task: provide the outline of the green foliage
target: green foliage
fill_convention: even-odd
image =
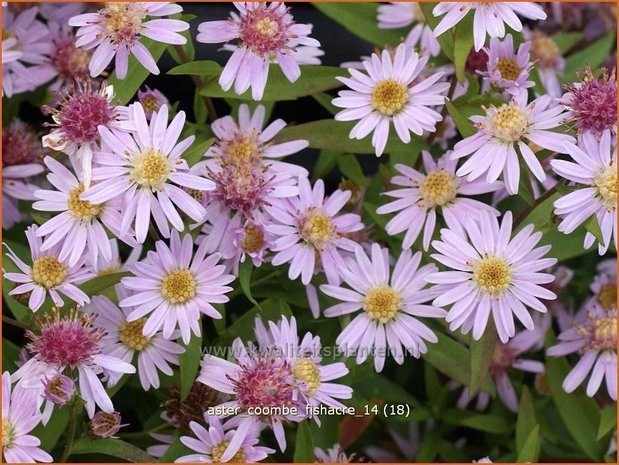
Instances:
[[[180,364],[180,392],[181,400],[185,399],[189,393],[198,373],[202,354],[202,336],[199,337],[193,334],[188,344],[183,344],[186,351],[179,356]]]

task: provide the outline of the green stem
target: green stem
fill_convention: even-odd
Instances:
[[[536,199],[534,203],[528,207],[518,216],[514,222],[513,229],[517,229],[521,222],[525,220],[528,215],[538,206],[550,197],[556,193],[559,187],[563,183],[559,182],[556,184],[537,199]]]
[[[7,316],[3,315],[2,316],[2,320],[3,322],[15,327],[26,330],[29,329],[29,325],[20,322]]]
[[[217,115],[212,99],[206,96],[202,96],[204,102],[207,109],[209,119],[211,123],[217,119]],[[175,45],[175,49],[183,63],[188,63],[189,59],[182,46],[178,45]],[[201,77],[196,75],[191,76],[195,86],[200,89],[204,86],[204,82]]]
[[[59,463],[67,463],[67,460],[71,454],[75,440],[76,433],[77,427],[77,418],[79,411],[79,404],[75,401],[71,404],[71,408],[69,421],[67,437],[67,441],[61,458]]]

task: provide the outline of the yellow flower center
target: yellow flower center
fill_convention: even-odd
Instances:
[[[547,35],[539,31],[534,31],[532,39],[532,54],[541,67],[551,68],[556,67],[559,61],[561,55],[561,51],[555,42]]]
[[[521,70],[515,60],[508,58],[500,58],[497,65],[497,68],[503,79],[510,80],[516,80],[520,74]]]
[[[511,283],[512,273],[512,269],[505,259],[493,256],[486,256],[476,262],[473,266],[473,281],[485,292],[492,295],[493,297],[497,297],[509,287]]]
[[[594,179],[592,184],[596,191],[597,196],[606,207],[610,210],[616,208],[617,202],[617,175],[616,166],[611,165],[607,167]]]
[[[171,303],[183,303],[192,298],[195,297],[196,283],[193,276],[189,270],[176,270],[165,277],[162,282],[161,289],[162,295]]]
[[[148,149],[134,156],[132,163],[133,167],[130,171],[130,176],[131,180],[141,186],[150,188],[154,191],[161,190],[166,181],[171,170],[167,156],[152,149]]]
[[[293,375],[296,380],[300,380],[305,382],[307,387],[307,394],[312,396],[321,385],[320,371],[313,361],[303,358],[305,359],[300,359],[295,362],[293,368]]]
[[[120,328],[119,335],[120,341],[127,347],[136,351],[141,351],[149,346],[151,338],[144,336],[142,332],[147,319],[148,318],[142,318],[137,320],[123,323]]]
[[[221,463],[221,458],[229,444],[229,441],[222,441],[222,442],[214,446],[211,451],[211,458],[213,463]],[[241,447],[237,452],[232,458],[227,461],[227,463],[245,463],[245,455]]]
[[[364,299],[363,308],[371,318],[384,324],[393,319],[397,313],[401,308],[401,297],[399,293],[388,285],[384,285],[370,289]]]
[[[408,89],[406,85],[393,79],[387,79],[378,83],[374,88],[371,95],[371,100],[373,108],[383,115],[387,116],[391,116],[397,113],[405,106],[409,99]]]
[[[314,208],[308,212],[308,213],[301,227],[301,235],[303,239],[317,250],[323,250],[326,246],[335,236],[335,228],[330,217]]]
[[[429,173],[419,184],[419,193],[423,199],[426,207],[443,206],[455,198],[457,193],[457,185],[456,178],[445,170],[438,170]]]
[[[101,12],[102,19],[101,24],[106,35],[115,43],[129,43],[140,33],[141,29],[142,23],[146,16],[146,12],[139,2],[108,2]]]
[[[266,38],[273,38],[278,34],[279,30],[278,23],[270,18],[265,18],[258,20],[255,24],[255,30],[261,35]]]
[[[604,318],[600,319],[594,320],[593,325],[593,343],[598,350],[616,350],[617,332],[617,322],[616,318]]]
[[[262,229],[255,225],[250,225],[245,228],[244,232],[244,236],[241,242],[241,246],[244,251],[248,253],[257,253],[264,247],[265,241]]]
[[[69,213],[74,217],[83,221],[87,222],[100,215],[103,209],[103,205],[94,205],[88,201],[81,200],[80,196],[84,191],[84,185],[79,183],[79,186],[72,190],[69,195],[68,204]]]
[[[499,108],[494,107],[490,109],[490,121],[492,134],[497,138],[507,142],[514,142],[520,140],[527,130],[529,126],[529,121],[527,116],[523,110],[514,102],[509,104],[502,104]]]
[[[347,203],[347,204],[352,205],[356,204],[360,199],[363,194],[363,190],[361,186],[355,182],[349,179],[342,179],[337,188],[343,191],[350,191],[351,195]]]
[[[221,161],[225,164],[244,165],[248,165],[260,158],[260,152],[258,144],[254,138],[248,137],[247,136],[240,139],[232,141],[225,147],[224,154]]]
[[[32,266],[31,276],[34,282],[48,289],[54,288],[62,283],[68,274],[64,265],[54,256],[44,256],[35,260]]]
[[[146,113],[147,112],[157,112],[159,109],[161,105],[160,101],[153,95],[152,94],[148,94],[141,99],[141,103]]]
[[[13,425],[7,420],[3,418],[2,421],[2,450],[9,449],[12,445],[15,438],[15,431]]]
[[[617,285],[614,283],[603,284],[597,296],[597,300],[604,309],[609,310],[616,307],[617,299]]]

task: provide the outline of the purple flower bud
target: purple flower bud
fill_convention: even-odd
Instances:
[[[145,91],[139,90],[138,93],[138,100],[142,105],[146,116],[149,120],[154,112],[158,112],[162,105],[167,105],[169,102],[163,93],[156,89],[150,89],[147,85]]]
[[[44,395],[45,399],[57,405],[63,405],[70,401],[75,391],[75,384],[72,379],[62,374],[58,373],[51,379],[44,381]]]
[[[121,425],[121,415],[117,412],[107,413],[103,411],[98,411],[91,420],[89,428],[91,433],[96,437],[105,438],[112,438],[119,431],[121,427],[126,425]]]

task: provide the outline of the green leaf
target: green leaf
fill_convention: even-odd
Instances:
[[[488,376],[488,370],[493,357],[497,338],[494,320],[491,319],[480,340],[474,341],[471,335],[470,350],[470,368],[469,397],[472,398],[477,392],[481,384]]]
[[[200,60],[181,64],[169,70],[166,74],[171,75],[195,75],[204,77],[211,79],[218,77],[222,70],[222,67],[217,62],[209,60]]]
[[[153,458],[143,450],[133,445],[119,439],[100,439],[84,438],[77,443],[72,450],[72,455],[87,454],[96,453],[122,459],[128,462],[139,463],[152,462]]]
[[[466,15],[464,19],[458,23],[455,29],[454,42],[454,63],[456,76],[459,82],[465,82],[465,66],[470,52],[473,45],[473,15]]]
[[[43,450],[50,451],[55,447],[61,437],[65,432],[69,421],[70,407],[56,407],[53,411],[52,415],[48,423],[44,427],[41,423],[30,433],[41,441],[41,447]]]
[[[518,194],[524,201],[527,205],[532,206],[534,205],[536,201],[535,196],[533,192],[532,183],[531,179],[529,175],[529,170],[526,164],[521,157],[518,161],[520,168],[520,175],[518,187]]]
[[[169,463],[173,462],[178,458],[182,456],[192,454],[196,451],[191,450],[180,441],[180,438],[176,437],[163,456],[159,460],[160,463]]]
[[[198,143],[194,143],[181,157],[186,160],[189,165],[192,166],[201,160],[208,149],[212,146],[216,139],[211,137]]]
[[[314,444],[311,430],[309,424],[309,420],[300,422],[297,428],[295,446],[293,461],[296,463],[313,463],[315,458],[314,451]]]
[[[461,113],[459,109],[454,106],[451,102],[447,101],[445,104],[447,108],[449,114],[452,118],[459,132],[463,138],[469,137],[473,135],[477,132],[472,122]]]
[[[306,65],[301,65],[301,77],[293,83],[288,80],[278,66],[270,65],[269,74],[262,101],[278,101],[293,100],[340,87],[342,84],[334,78],[347,74],[344,69],[337,67]],[[252,100],[251,89],[241,95],[237,95],[233,89],[226,91],[222,90],[217,78],[207,82],[201,90],[201,94],[210,97],[225,98],[245,100]]]
[[[341,172],[349,179],[353,181],[357,184],[362,186],[366,186],[369,184],[367,179],[355,155],[349,154],[343,154],[338,157],[338,167]]]
[[[138,62],[134,55],[130,55],[126,79],[120,80],[114,75],[108,79],[108,84],[113,85],[115,93],[115,100],[118,105],[126,105],[134,96],[142,84],[150,74],[150,73],[142,64]],[[167,44],[156,42],[145,37],[140,39],[142,43],[148,50],[153,57],[155,62],[157,62],[167,47]]]
[[[518,454],[517,462],[524,463],[534,463],[538,461],[541,444],[541,440],[539,432],[540,426],[535,424],[535,426],[526,439],[523,445]]]
[[[334,115],[338,113],[340,109],[331,103],[334,97],[327,93],[322,92],[312,95],[312,96],[319,104],[331,114]]]
[[[251,278],[253,270],[253,265],[252,261],[248,257],[244,262],[240,263],[239,270],[239,281],[244,294],[250,302],[261,310],[260,304],[256,301],[252,295],[251,288]]]
[[[510,432],[510,425],[505,417],[493,414],[481,414],[474,412],[456,409],[447,409],[442,414],[442,420],[446,423],[462,426],[493,434],[504,434]]]
[[[181,401],[185,399],[189,393],[194,383],[197,376],[202,355],[202,336],[195,336],[193,333],[190,340],[187,345],[183,344],[185,348],[185,352],[179,355],[180,369],[180,393]]]
[[[591,233],[596,239],[600,244],[604,244],[603,234],[599,225],[598,219],[594,214],[588,219],[583,224],[587,231]]]
[[[324,178],[338,163],[338,158],[340,154],[335,152],[329,151],[321,151],[317,158],[313,171],[313,176],[312,178],[314,182],[318,179]]]
[[[565,70],[562,77],[562,82],[570,82],[578,80],[576,72],[583,69],[589,65],[593,71],[604,63],[615,46],[616,38],[615,31],[613,30],[600,39],[568,57],[565,62],[566,62]]]
[[[451,31],[447,31],[437,38],[438,41],[441,46],[441,51],[452,63],[454,59],[454,44]],[[431,12],[438,3],[436,2],[420,2],[419,5],[425,17],[426,23],[434,30],[442,18],[443,17],[435,17]]]
[[[80,286],[79,286],[81,290],[89,296],[93,296],[101,294],[105,290],[121,282],[121,278],[126,277],[132,275],[128,272],[117,272],[108,275],[100,276],[91,279]]]
[[[16,360],[17,361],[20,353],[20,349],[17,345],[5,338],[2,338],[2,366],[4,371],[8,371],[12,373],[17,370]]]
[[[325,119],[303,124],[285,127],[275,138],[275,143],[299,139],[308,140],[311,148],[342,153],[367,154],[375,154],[375,150],[371,143],[371,136],[358,140],[349,138],[349,133],[356,122],[342,122],[331,119]],[[402,143],[396,135],[391,136],[386,146],[385,153],[389,153],[393,151],[404,152],[413,152],[420,147],[426,148],[425,142],[414,137],[409,144]]]
[[[193,106],[194,116],[197,123],[201,124],[205,124],[207,118],[208,112],[206,105],[203,98],[199,93],[199,89],[196,89],[194,92]]]
[[[195,58],[195,49],[192,36],[191,29],[189,29],[178,33],[181,35],[187,40],[186,44],[180,46],[187,57],[181,57],[174,45],[168,46],[167,51],[176,63],[182,63],[185,61],[193,61]],[[196,18],[196,15],[190,14],[182,14],[178,14],[170,15],[170,18],[188,22]]]
[[[600,421],[597,434],[598,441],[611,431],[616,429],[617,423],[617,404],[613,404],[608,406],[601,410]]]
[[[314,7],[333,20],[343,26],[353,34],[380,48],[384,48],[385,44],[394,46],[402,42],[409,32],[407,28],[397,29],[382,29],[378,28],[377,13],[378,4],[369,2],[359,3],[318,2],[313,3]]]
[[[551,37],[552,39],[559,48],[562,54],[566,54],[585,37],[582,32],[561,32],[556,34]]]

